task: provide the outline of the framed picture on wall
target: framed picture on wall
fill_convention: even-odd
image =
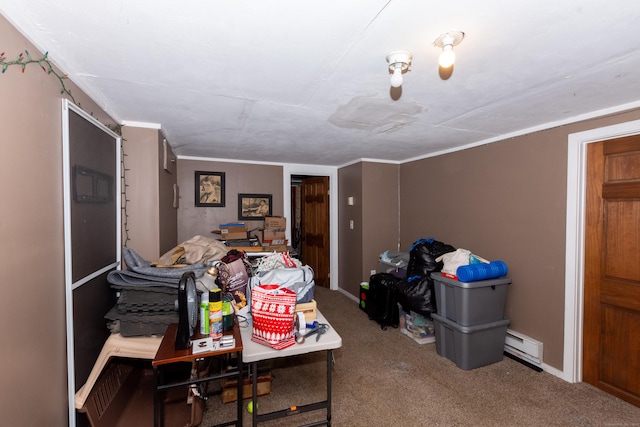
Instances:
[[[225,172],[220,172],[195,171],[195,206],[200,207],[225,207]]]
[[[272,195],[268,194],[238,194],[238,220],[263,220],[266,215],[272,215]]]

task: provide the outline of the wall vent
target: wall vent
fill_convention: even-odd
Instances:
[[[512,355],[524,360],[527,362],[539,367],[542,365],[543,355],[543,343],[518,332],[508,329],[507,330],[505,344],[505,351]]]

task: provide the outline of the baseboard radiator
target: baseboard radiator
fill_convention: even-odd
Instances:
[[[518,332],[508,329],[507,330],[505,344],[505,351],[510,354],[538,367],[542,367],[543,355],[543,343]]]

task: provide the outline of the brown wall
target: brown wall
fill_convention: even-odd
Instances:
[[[403,250],[407,250],[414,241],[422,237],[432,237],[492,260],[500,259],[507,263],[512,281],[507,294],[506,314],[511,320],[511,328],[544,342],[544,363],[561,370],[563,366],[564,324],[566,187],[568,134],[640,118],[640,111],[630,113],[561,127],[466,150],[401,165],[401,240]]]
[[[163,134],[156,129],[125,126],[122,128],[123,144],[123,149],[126,154],[125,159],[125,175],[127,190],[127,213],[123,241],[127,238],[126,246],[132,249],[144,259],[154,261],[177,244],[177,209],[173,207],[173,184],[177,182],[177,175],[174,167],[170,169],[172,173],[164,169],[164,161]]]
[[[125,159],[127,192],[127,234],[129,241],[125,244],[146,260],[156,260],[159,256],[159,218],[157,209],[150,209],[149,207],[158,206],[159,195],[158,188],[158,143],[158,130],[154,129],[124,126],[122,130],[123,141],[123,148],[126,155]]]
[[[365,281],[369,278],[372,270],[379,271],[379,255],[387,250],[394,251],[398,250],[399,212],[399,199],[398,195],[399,185],[399,166],[395,164],[364,162],[363,167],[363,175],[362,180],[363,184],[362,217],[364,231],[363,240],[363,267],[362,276]]]
[[[178,159],[178,184],[180,188],[180,206],[178,210],[178,241],[182,242],[196,235],[217,238],[212,232],[222,223],[238,221],[238,193],[261,194],[272,194],[272,215],[283,216],[283,167],[277,166]],[[226,184],[225,193],[225,207],[195,207],[195,171],[224,172]],[[263,228],[263,221],[245,221],[249,229]]]
[[[169,172],[164,167],[164,152],[162,131],[154,129],[125,126],[122,128],[123,148],[125,154],[125,176],[127,188],[127,214],[123,230],[123,244],[128,237],[126,245],[147,261],[156,261],[158,257],[177,245],[178,235],[178,210],[173,207],[173,184],[177,182],[176,164],[169,163]],[[168,150],[169,157],[173,156],[169,145]]]
[[[162,132],[158,132],[157,145],[159,154],[157,160],[156,172],[158,177],[158,190],[159,194],[158,203],[159,227],[159,255],[162,255],[177,245],[178,242],[177,233],[178,224],[177,219],[177,207],[174,206],[174,184],[177,184],[177,163],[169,142],[167,142],[166,153],[163,143],[165,139]],[[165,168],[165,155],[167,156],[166,169]]]
[[[0,77],[0,91],[4,100],[0,104],[1,143],[5,159],[0,170],[0,239],[3,243],[0,252],[4,265],[0,272],[2,295],[0,299],[1,339],[0,361],[0,411],[3,426],[62,426],[68,424],[65,300],[63,218],[61,87],[55,76],[44,73],[37,64],[30,64],[22,74],[20,67],[11,66]],[[26,50],[36,59],[43,55],[0,15],[0,39],[7,58],[13,58]],[[82,108],[104,124],[112,126],[114,121],[68,79],[65,84]]]
[[[339,261],[339,287],[355,296],[359,295],[359,283],[369,279],[363,277],[363,245],[362,196],[362,162],[339,169],[338,174],[339,200],[338,215],[338,241]],[[349,206],[346,200],[351,195],[354,199],[354,206]],[[354,220],[354,229],[349,228],[349,220]]]
[[[338,211],[339,225],[338,229],[339,243],[339,287],[356,297],[359,295],[359,284],[364,281],[368,281],[372,270],[378,271],[380,254],[387,250],[396,251],[398,247],[399,213],[398,182],[398,165],[368,162],[361,162],[340,169],[338,177],[340,198]],[[354,206],[349,206],[347,202],[349,196],[354,196]],[[350,229],[350,220],[354,220],[354,229]]]
[[[562,366],[561,350],[563,345],[564,295],[565,218],[566,202],[566,144],[559,144],[539,133],[525,137],[493,144],[411,163],[402,166],[402,245],[405,250],[420,237],[433,237],[457,247],[468,249],[489,260],[503,260],[509,267],[509,273],[513,282],[508,289],[506,316],[512,319],[511,328],[545,342],[545,362],[555,366]]]

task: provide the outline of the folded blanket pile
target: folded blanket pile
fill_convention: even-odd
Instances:
[[[149,262],[140,257],[136,252],[129,248],[123,248],[123,257],[127,270],[114,270],[108,274],[107,279],[113,289],[119,292],[117,304],[105,317],[108,321],[108,328],[114,333],[119,333],[124,337],[162,335],[169,324],[178,322],[177,298],[180,279],[185,272],[192,271],[197,278],[201,278],[208,267],[203,263],[180,266],[172,266],[167,268],[154,266]]]

